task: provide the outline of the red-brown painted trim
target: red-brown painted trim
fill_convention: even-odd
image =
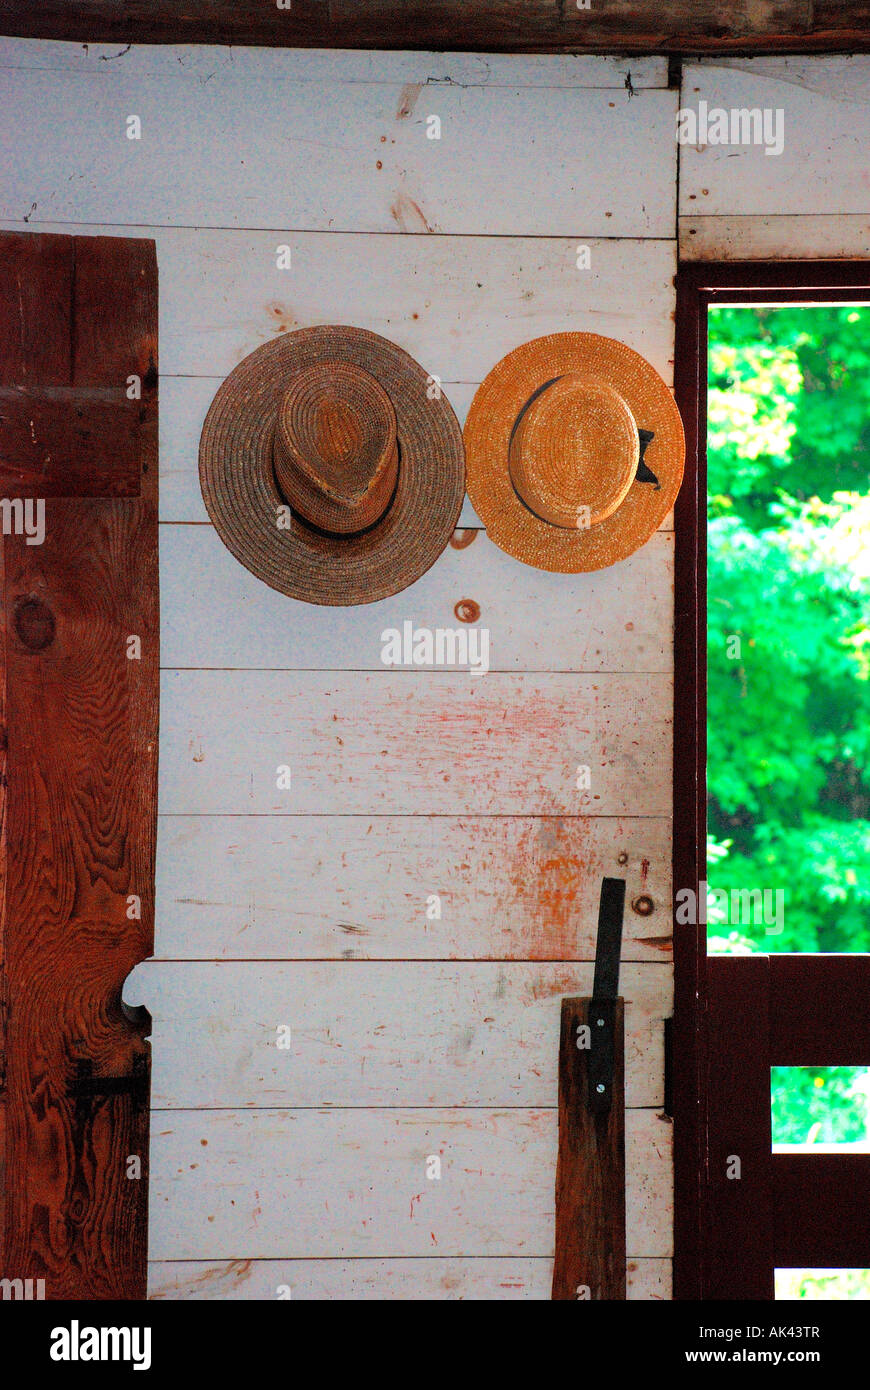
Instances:
[[[870,261],[687,263],[677,275],[675,394],[686,432],[686,475],[675,509],[675,589],[674,820],[673,879],[674,895],[683,887],[696,891],[705,871],[706,801],[706,323],[710,303],[776,303],[870,299]],[[703,927],[679,926],[674,919],[675,996],[673,1038],[675,1228],[674,1298],[703,1299],[708,1296],[704,1256],[708,1218],[705,1208],[707,1158],[706,943]],[[802,967],[775,966],[774,975],[791,980],[790,988],[813,992]],[[780,1036],[774,1023],[774,1062],[779,1061]],[[814,968],[831,970],[815,958]],[[805,1055],[794,1047],[788,1056]],[[849,957],[855,982],[855,958]]]

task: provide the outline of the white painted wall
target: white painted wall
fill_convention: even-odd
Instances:
[[[319,322],[350,322],[390,336],[441,378],[462,420],[477,384],[505,351],[538,334],[567,329],[598,331],[630,343],[671,380],[677,232],[677,103],[786,103],[789,143],[779,163],[757,151],[682,150],[681,232],[686,255],[868,253],[868,59],[787,59],[690,65],[680,99],[659,59],[513,57],[90,46],[5,40],[0,47],[0,97],[8,135],[0,191],[3,227],[154,237],[160,272],[162,689],[156,960],[138,969],[126,992],[154,1013],[151,1282],[154,1297],[271,1297],[285,1283],[297,1298],[548,1298],[552,1252],[559,997],[589,991],[599,879],[622,873],[629,880],[622,983],[627,1005],[629,1298],[670,1297],[670,1124],[663,1116],[662,1021],[670,1012],[672,518],[635,557],[599,575],[545,576],[511,561],[489,543],[468,503],[454,544],[430,573],[399,597],[358,610],[310,608],[271,592],[240,567],[213,534],[199,495],[196,460],[200,424],[219,381],[243,356],[278,332]],[[379,632],[404,620],[453,627],[458,601],[473,598],[492,637],[490,675],[382,669]],[[294,793],[276,792],[274,768],[292,758]],[[442,1182],[425,1181],[425,1156],[442,1155]],[[593,766],[591,792],[575,790],[577,763]],[[293,270],[276,270],[275,246],[292,245]],[[128,114],[143,119],[141,143],[124,138]],[[442,141],[425,139],[427,115],[441,115]],[[591,246],[592,270],[576,270],[576,245]],[[425,918],[428,894],[441,895],[442,921]],[[642,891],[656,903],[649,918],[629,906]],[[292,1047],[276,1049],[278,1025],[292,1027]]]

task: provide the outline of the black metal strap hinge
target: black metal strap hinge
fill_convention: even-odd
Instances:
[[[590,1033],[589,1045],[587,1107],[594,1113],[606,1113],[611,1107],[613,1091],[615,1020],[619,986],[619,975],[626,883],[623,879],[603,878],[600,900],[593,991],[588,1013]]]

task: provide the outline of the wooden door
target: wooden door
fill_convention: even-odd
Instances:
[[[687,1299],[774,1299],[775,1269],[870,1267],[870,1153],[772,1152],[771,1067],[870,1066],[870,954],[707,956],[705,925],[687,925],[675,917],[675,999],[673,1089],[675,1121],[675,1297]],[[674,889],[701,898],[706,834],[706,462],[707,308],[712,304],[870,302],[870,262],[780,262],[682,265],[678,278],[675,384],[687,439],[686,479],[676,508],[676,570],[674,792]]]
[[[149,1023],[148,1014],[133,1018],[120,1001],[124,980],[135,964],[152,953],[158,708],[157,441],[157,275],[154,243],[144,240],[2,233],[0,243],[0,491],[4,636],[0,686],[4,703],[2,810],[3,896],[0,911],[0,1062],[0,1277],[35,1282],[25,1292],[48,1298],[144,1298],[148,1167]]]

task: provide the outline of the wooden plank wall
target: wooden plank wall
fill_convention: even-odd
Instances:
[[[784,147],[781,154],[768,156],[757,147],[683,146],[680,168],[680,255],[687,260],[870,258],[870,180],[867,151],[870,146],[870,58],[862,56],[711,59],[683,68],[682,106],[688,109],[705,100],[709,108],[771,108],[783,111]]]
[[[11,130],[0,208],[2,226],[154,237],[160,270],[162,687],[156,957],[129,981],[125,998],[154,1014],[150,1280],[154,1297],[321,1297],[548,1298],[552,1266],[560,997],[589,993],[598,889],[604,874],[628,878],[625,942],[629,1297],[670,1296],[670,1123],[664,1115],[663,1020],[671,1013],[670,920],[672,521],[633,559],[601,574],[561,578],[522,567],[492,547],[469,508],[445,557],[412,590],[376,606],[334,611],[302,606],[263,587],[235,562],[214,535],[199,497],[195,455],[203,414],[221,378],[256,345],[293,326],[339,320],[384,332],[439,376],[462,418],[478,381],[501,355],[529,337],[569,328],[611,334],[641,351],[671,380],[676,253],[676,93],[661,59],[529,58],[132,47],[131,51],[12,40],[0,48],[0,97]],[[459,602],[472,599],[491,634],[491,673],[384,669],[379,634],[396,623],[454,627]],[[276,790],[276,766],[293,762],[293,792]],[[292,245],[292,271],[276,269],[276,245]],[[428,115],[442,117],[442,140],[426,140]],[[142,140],[126,139],[127,116],[141,117]],[[592,269],[577,269],[577,245],[590,246]],[[577,790],[580,765],[592,769],[591,788]],[[426,916],[431,894],[441,897],[440,921]],[[426,1178],[429,1158],[441,1159],[441,1180]]]

